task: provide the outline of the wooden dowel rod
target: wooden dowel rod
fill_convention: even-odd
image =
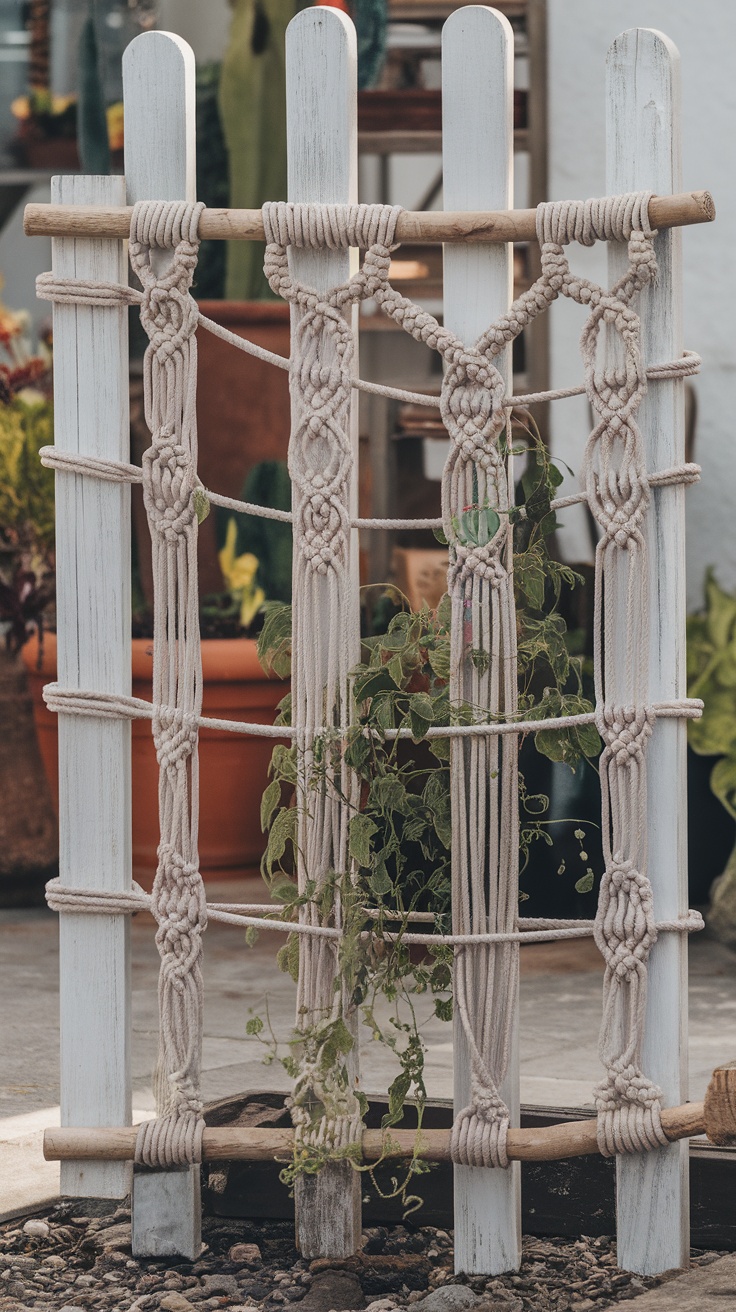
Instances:
[[[530,1129],[509,1129],[507,1144],[509,1159],[523,1161],[553,1160],[598,1153],[596,1120],[586,1120]],[[133,1159],[137,1132],[136,1127],[104,1128],[62,1128],[47,1129],[44,1136],[44,1155],[47,1160],[84,1159],[128,1160]],[[293,1148],[293,1130],[287,1129],[236,1127],[219,1127],[205,1130],[203,1138],[203,1156],[206,1161],[227,1160],[260,1161],[288,1156]],[[363,1134],[362,1149],[364,1161],[376,1161],[382,1156],[407,1158],[415,1151],[416,1132],[412,1130],[391,1130],[386,1133],[369,1129]],[[662,1111],[662,1126],[671,1141],[705,1133],[704,1104],[700,1102]],[[450,1161],[450,1130],[421,1130],[420,1153],[427,1161]]]
[[[396,230],[397,240],[405,243],[478,242],[530,241],[536,238],[536,210],[529,209],[493,212],[403,212],[399,217]],[[125,238],[129,236],[132,207],[121,208],[70,206],[32,203],[26,206],[24,214],[24,230],[27,236]],[[698,191],[669,196],[653,196],[649,208],[650,223],[657,229],[711,222],[715,217],[715,206],[710,192]],[[227,240],[264,240],[264,229],[260,210],[211,209],[204,210],[200,223],[200,234],[204,239]]]

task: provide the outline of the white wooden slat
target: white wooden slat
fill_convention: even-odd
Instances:
[[[444,25],[442,43],[443,131],[443,195],[446,210],[487,210],[511,208],[513,204],[513,33],[507,18],[495,9],[470,5],[454,12]],[[518,1269],[521,1260],[520,1167],[515,1162],[507,1171],[456,1166],[454,1170],[455,1212],[455,1263],[456,1271],[494,1274]],[[444,322],[467,343],[472,345],[493,320],[508,309],[512,298],[512,249],[511,245],[444,247]],[[456,1018],[453,1030],[454,1058],[454,1103],[456,1115],[470,1101],[470,1060],[462,1024]],[[501,1092],[512,1114],[512,1124],[519,1125],[518,1041],[515,1028],[509,1071]],[[511,350],[498,363],[510,381]],[[518,1021],[518,998],[513,1009]]]
[[[125,50],[123,60],[125,163],[128,204],[150,199],[195,201],[196,197],[195,154],[195,61],[190,46],[178,36],[165,32],[142,33]],[[132,1251],[138,1256],[180,1255],[196,1259],[201,1250],[200,1201],[200,1170],[196,1167],[174,1172],[134,1172]],[[158,256],[155,267],[163,272],[170,257]]]
[[[291,21],[286,34],[288,199],[301,202],[350,203],[357,201],[357,48],[355,30],[349,18],[334,8],[321,6],[304,10]],[[361,1238],[360,1178],[347,1162],[330,1163],[316,1176],[302,1178],[295,1187],[297,1245],[305,1256],[345,1257],[357,1249]],[[357,252],[292,250],[289,263],[295,276],[322,292],[345,281],[356,264]],[[358,543],[355,531],[350,544],[352,589],[350,613],[341,618],[347,632],[355,636],[355,661],[359,660]],[[318,643],[326,644],[328,620],[327,595],[325,591],[325,607],[319,614],[303,614],[299,620],[301,632],[306,633],[304,649],[309,650],[312,631]],[[352,404],[351,429],[354,465],[351,492],[352,514],[357,513],[357,481],[358,455],[357,404]],[[351,1059],[351,1076],[358,1080],[357,1025],[355,1027],[356,1044]],[[295,593],[293,600],[295,621],[299,615],[300,597]]]
[[[607,63],[607,190],[611,193],[643,189],[665,194],[681,190],[679,51],[665,35],[641,27],[623,32],[610,47]],[[689,1245],[688,1148],[686,1141],[637,1157],[619,1157],[617,1167],[618,1263],[629,1270],[650,1275],[688,1264]],[[654,489],[647,527],[650,583],[650,700],[657,701],[685,696],[685,539],[684,488]],[[657,919],[672,919],[687,910],[686,721],[658,720],[648,750],[648,862]],[[662,1088],[666,1105],[682,1104],[687,1096],[687,943],[685,935],[663,934],[651,953],[643,1068]],[[681,240],[678,228],[660,234],[655,243],[659,271],[656,285],[641,296],[644,365],[678,358],[682,351]],[[650,473],[684,461],[684,382],[671,380],[651,384],[638,415]],[[609,274],[612,280],[620,275],[626,257],[622,247],[610,247]]]
[[[59,472],[56,476],[56,544],[58,676],[62,686],[130,694],[130,584],[129,487]],[[63,1125],[123,1125],[131,1123],[129,922],[127,916],[63,914],[60,918],[61,1117]],[[130,726],[127,722],[67,715],[59,714],[59,798],[60,878],[65,885],[125,892],[131,885],[130,798]],[[54,305],[54,367],[55,443],[60,449],[117,460],[129,459],[127,316],[126,309]],[[123,246],[118,241],[64,239],[52,241],[52,267],[57,276],[117,282],[126,280]],[[130,1173],[124,1162],[63,1162],[60,1192],[75,1196],[122,1197],[129,1191]],[[51,182],[54,203],[116,205],[124,204],[124,182],[116,177],[60,177]]]

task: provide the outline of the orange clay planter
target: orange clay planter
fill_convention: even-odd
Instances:
[[[200,864],[204,877],[234,876],[259,865],[265,842],[260,826],[260,799],[266,784],[273,739],[260,739],[202,728],[199,740],[200,784],[200,815],[199,838]],[[258,662],[255,639],[203,639],[202,656],[204,683],[203,714],[211,717],[272,724],[278,703],[288,690],[288,683],[267,677]],[[132,720],[132,846],[134,878],[149,890],[155,873],[158,838],[158,770],[149,720]],[[38,661],[38,640],[34,637],[22,651],[32,697],[40,751],[54,801],[58,808],[58,747],[57,716],[47,710],[41,694],[42,686],[56,678],[56,635],[45,634],[40,668]],[[150,639],[132,639],[132,695],[151,700],[152,646]]]

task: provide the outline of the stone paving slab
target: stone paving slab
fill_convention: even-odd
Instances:
[[[625,1303],[627,1312],[732,1312],[736,1307],[736,1254],[729,1254],[708,1265],[693,1269],[654,1289],[638,1295]]]

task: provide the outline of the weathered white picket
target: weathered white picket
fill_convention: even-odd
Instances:
[[[607,62],[607,191],[648,190],[664,194],[678,191],[681,181],[679,52],[669,39],[658,32],[641,28],[627,30],[610,46]],[[649,1274],[686,1264],[689,1247],[688,1146],[683,1141],[647,1154],[619,1157],[617,1167],[618,1262],[627,1269]],[[654,489],[647,521],[650,581],[650,700],[685,697],[685,490],[680,486]],[[675,919],[687,912],[687,866],[686,723],[681,718],[656,722],[648,752],[648,867],[658,919]],[[643,1069],[663,1089],[665,1106],[683,1103],[687,1096],[687,935],[663,934],[651,952]],[[679,358],[682,352],[681,231],[672,228],[656,238],[658,278],[641,296],[642,344],[644,365]],[[638,422],[644,439],[647,468],[651,473],[684,462],[684,380],[669,380],[651,386],[640,407]],[[625,252],[614,243],[609,248],[610,282],[623,272]],[[625,637],[621,634],[621,668]]]
[[[513,32],[506,17],[484,6],[470,6],[457,10],[444,25],[442,44],[443,94],[443,197],[446,210],[493,210],[513,207]],[[454,1169],[455,1213],[455,1264],[458,1271],[495,1273],[517,1269],[521,1256],[520,1164],[514,1162],[506,1172],[457,1165]],[[443,255],[443,320],[465,343],[473,344],[492,321],[509,309],[513,294],[512,246],[508,244],[473,246],[446,244]],[[475,740],[469,787],[479,795],[476,802],[468,798],[468,813],[485,814],[484,795],[500,788],[498,776],[499,738]],[[456,1015],[453,1030],[455,1114],[470,1103],[470,1059],[462,1025]],[[519,1108],[518,1040],[515,1034],[509,1071],[501,1093],[512,1114],[512,1124],[518,1124]],[[509,382],[511,377],[510,347],[498,363]],[[518,990],[517,977],[512,973],[498,986]],[[465,745],[456,741],[452,750],[465,751]]]
[[[127,204],[149,199],[196,200],[195,59],[187,43],[174,34],[154,32],[139,35],[125,50],[123,60],[125,157]],[[164,1172],[138,1168],[134,1169],[132,1247],[138,1256],[164,1256],[177,1253],[196,1258],[201,1250],[201,1206],[200,1173],[196,1167]],[[157,269],[165,270],[167,257],[156,253]]]
[[[58,677],[67,687],[130,694],[130,490],[128,486],[91,480],[69,472],[56,473],[56,541]],[[128,917],[67,914],[60,917],[61,1120],[64,1125],[131,1124],[130,1021],[131,994]],[[60,714],[59,721],[59,865],[61,881],[73,887],[126,891],[131,885],[130,800],[130,723]],[[125,307],[56,306],[53,311],[54,353],[55,444],[63,450],[112,459],[129,459],[127,312]],[[52,266],[56,276],[126,281],[126,252],[118,241],[58,238],[52,242]],[[117,1162],[69,1162],[62,1165],[61,1191],[70,1196],[120,1197],[129,1190],[129,1167]],[[125,188],[123,178],[66,177],[52,180],[52,198],[57,204],[124,204]]]
[[[304,10],[288,26],[286,43],[287,101],[288,199],[295,202],[350,203],[357,201],[357,44],[354,26],[345,14],[332,8],[316,7]],[[342,1258],[357,1250],[361,1233],[361,1178],[346,1161],[331,1163],[316,1176],[304,1176],[295,1186],[297,1243],[306,1256],[316,1257],[328,1252]],[[345,281],[357,267],[357,251],[293,249],[290,255],[290,266],[295,276],[321,293]],[[292,603],[295,624],[304,635],[304,652],[317,648],[326,660],[329,632],[328,584],[324,580],[322,612],[310,614],[310,603],[295,590]],[[353,638],[354,664],[359,661],[359,588],[357,531],[352,530],[349,548],[351,584],[350,613],[340,616],[339,622]],[[351,431],[353,465],[350,477],[351,514],[357,515],[358,467],[357,396],[352,396]],[[307,829],[323,820],[305,801],[301,816],[300,848],[303,852],[309,848]],[[334,982],[325,980],[325,994],[317,1003],[328,1015],[333,1004]],[[350,1055],[349,1077],[357,1082],[359,1074],[358,1042]],[[347,801],[326,797],[321,804],[337,812],[347,806]],[[320,946],[300,940],[300,963]],[[347,1020],[357,1041],[357,1019],[354,1015]],[[357,330],[357,307],[353,307],[353,332]],[[299,503],[295,492],[291,502],[296,514]],[[298,402],[292,398],[292,409],[296,416]],[[298,312],[292,308],[292,324]],[[354,361],[357,369],[357,339]]]
[[[125,486],[57,473],[57,569],[59,604],[59,678],[64,686],[129,692],[129,491]],[[130,1124],[130,980],[126,916],[64,914],[61,918],[62,1121],[69,1125]],[[452,14],[443,34],[444,201],[446,210],[509,209],[513,185],[512,31],[496,10],[471,5]],[[314,8],[298,14],[287,31],[289,199],[352,202],[357,192],[356,45],[351,21],[333,8]],[[122,890],[130,887],[130,758],[128,722],[62,715],[60,722],[61,877],[65,884]],[[127,200],[194,198],[194,60],[185,42],[167,33],[147,33],[131,44],[124,59]],[[648,188],[667,194],[679,188],[678,53],[660,33],[637,28],[620,36],[608,53],[608,191]],[[57,446],[115,459],[128,458],[126,310],[55,306]],[[619,1261],[627,1268],[649,1273],[684,1264],[688,1239],[687,1147],[684,1143],[618,1163]],[[649,529],[651,584],[651,701],[684,694],[684,494],[681,486],[655,491]],[[520,1257],[520,1175],[517,1163],[509,1170],[455,1169],[456,1263],[460,1271],[494,1273],[518,1268]],[[658,720],[650,747],[649,863],[658,920],[685,912],[684,722]],[[685,1095],[686,942],[684,935],[666,934],[653,951],[644,1068],[663,1087],[666,1103],[681,1103]],[[139,1254],[196,1256],[200,1247],[198,1170],[174,1172],[135,1171],[133,1249]],[[463,245],[445,249],[445,321],[469,344],[511,303],[511,247]],[[306,1255],[342,1256],[354,1250],[360,1239],[360,1177],[344,1162],[297,1186],[298,1243]],[[679,234],[676,228],[658,237],[659,282],[641,298],[646,363],[674,359],[681,351]],[[650,472],[683,460],[683,383],[671,381],[653,385],[640,411]],[[60,275],[126,281],[123,245],[107,239],[55,239],[54,270]],[[61,1184],[65,1193],[122,1197],[130,1182],[123,1163],[67,1163]],[[293,251],[293,273],[322,290],[344,280],[354,265],[354,253]],[[122,179],[57,179],[53,198],[60,203],[123,204],[126,190]],[[455,1023],[455,1107],[467,1105],[469,1085],[466,1041]],[[503,1095],[518,1125],[518,1054],[516,1040]],[[358,635],[357,542],[352,541],[353,596],[343,623]],[[353,506],[357,510],[357,430],[353,414]],[[610,273],[617,275],[624,253],[612,247]],[[324,615],[301,617],[319,634]]]

